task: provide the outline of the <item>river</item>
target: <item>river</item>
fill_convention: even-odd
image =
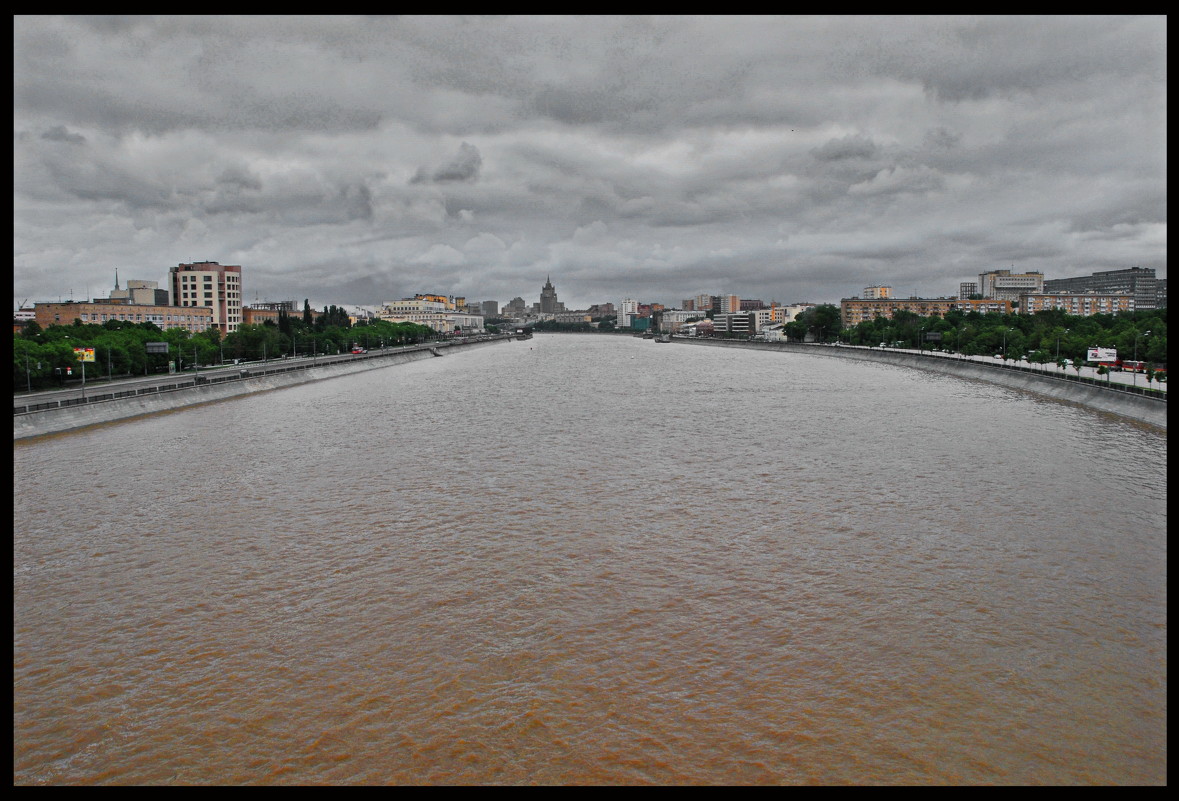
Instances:
[[[670,345],[627,337],[539,334],[534,338],[85,430],[14,442],[14,784],[82,784],[1166,784],[1166,432],[993,385],[905,368],[812,355]]]

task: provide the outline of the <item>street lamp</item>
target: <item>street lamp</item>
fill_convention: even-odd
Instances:
[[[1059,370],[1060,368],[1060,342],[1063,335],[1059,333],[1057,338],[1056,361]],[[1067,334],[1072,329],[1067,329],[1062,333]]]
[[[1137,348],[1139,337],[1147,337],[1152,333],[1149,330],[1142,334],[1136,334],[1135,338],[1134,353],[1134,359],[1135,363],[1133,373],[1133,384],[1136,388],[1136,378],[1138,370],[1137,357]]]

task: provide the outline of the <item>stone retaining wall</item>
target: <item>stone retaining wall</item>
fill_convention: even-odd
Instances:
[[[679,338],[672,341],[684,344],[744,348],[799,353],[819,357],[853,359],[888,363],[983,381],[1044,396],[1131,419],[1166,429],[1167,400],[1114,390],[1031,371],[1022,371],[974,361],[884,350],[794,343],[761,343],[731,340]]]
[[[244,395],[274,390],[305,383],[403,364],[444,354],[449,350],[474,347],[494,343],[490,342],[450,343],[441,348],[428,348],[385,354],[369,359],[337,362],[286,372],[256,376],[220,383],[212,383],[181,389],[100,402],[14,415],[14,440],[58,433],[201,404],[221,401]]]

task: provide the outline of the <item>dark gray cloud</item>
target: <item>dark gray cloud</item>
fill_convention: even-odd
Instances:
[[[429,182],[440,183],[470,181],[477,180],[482,164],[482,158],[477,148],[464,141],[460,146],[458,154],[450,161],[430,172],[420,167],[411,180],[411,184]]]
[[[62,284],[99,287],[117,266],[131,278],[160,279],[172,264],[201,258],[244,265],[246,297],[311,299],[314,304],[372,304],[415,292],[440,291],[478,299],[536,298],[548,275],[565,303],[576,307],[628,297],[672,303],[702,292],[791,300],[834,301],[881,282],[906,293],[949,294],[983,270],[1013,265],[1060,276],[1133,265],[1166,270],[1166,23],[1165,17],[190,17],[14,17],[14,295],[58,298]]]
[[[70,144],[85,144],[86,138],[79,134],[70,133],[65,126],[57,125],[41,134],[41,138],[50,141],[62,142]]]

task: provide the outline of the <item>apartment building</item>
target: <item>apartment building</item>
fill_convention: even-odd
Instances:
[[[1033,314],[1038,311],[1056,309],[1075,316],[1091,316],[1097,314],[1116,314],[1136,311],[1136,297],[1129,293],[1099,293],[1095,292],[1079,293],[1045,293],[1021,295],[1019,312],[1023,314]]]
[[[223,335],[234,332],[242,322],[242,304],[241,267],[236,265],[221,265],[217,262],[207,261],[188,264],[183,263],[170,270],[170,289],[172,305],[187,308],[209,308],[212,312],[212,324],[221,330]]]
[[[841,320],[844,327],[849,328],[878,317],[889,319],[898,311],[908,311],[923,317],[942,316],[954,309],[985,312],[990,311],[1008,314],[1012,312],[1012,300],[964,300],[956,298],[939,298],[935,299],[919,298],[901,299],[897,298],[871,299],[852,298],[841,300]]]
[[[1133,296],[1136,310],[1166,308],[1165,289],[1165,278],[1163,284],[1160,304],[1159,281],[1156,277],[1154,268],[1133,267],[1126,269],[1096,272],[1088,276],[1045,280],[1041,292],[1048,294],[1070,293],[1127,294]]]

